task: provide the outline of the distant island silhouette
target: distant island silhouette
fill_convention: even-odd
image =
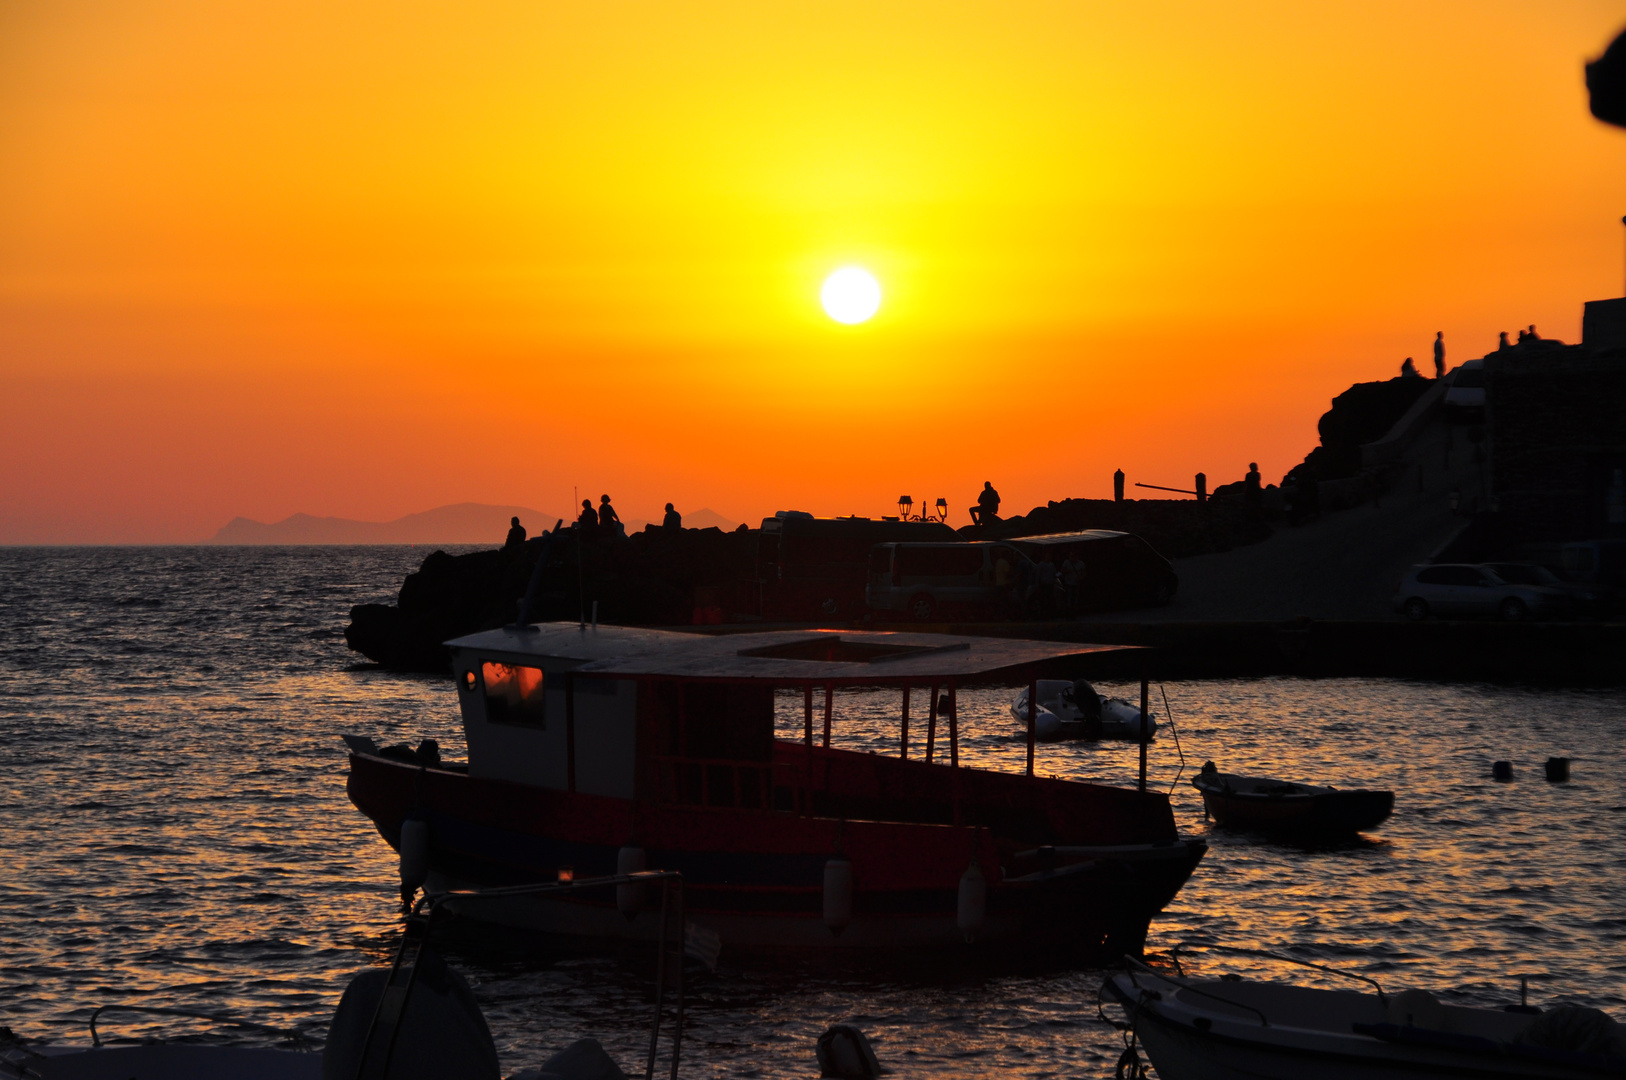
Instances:
[[[382,523],[299,513],[270,524],[243,517],[235,518],[216,533],[207,543],[225,545],[306,545],[391,544],[414,545],[463,544],[499,545],[508,531],[510,518],[517,515],[532,536],[538,536],[563,516],[568,522],[575,516],[547,512],[523,506],[483,504],[469,502],[438,507]],[[738,525],[707,508],[684,513],[685,524],[695,528],[717,527],[730,532]],[[626,521],[628,531],[638,531],[648,523],[639,518]]]

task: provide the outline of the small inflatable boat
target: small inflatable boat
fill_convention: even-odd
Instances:
[[[1047,742],[1068,739],[1119,739],[1141,741],[1141,716],[1139,708],[1128,701],[1101,697],[1086,680],[1038,680],[1037,685],[1038,708],[1035,720],[1036,739]],[[1011,715],[1025,730],[1028,720],[1028,690],[1024,687],[1011,706]],[[1146,719],[1148,741],[1154,738],[1157,726],[1150,712]]]
[[[1340,790],[1333,787],[1302,784],[1273,779],[1221,773],[1210,760],[1191,782],[1202,793],[1206,812],[1222,826],[1278,832],[1319,835],[1350,834],[1373,827],[1391,815],[1394,797],[1392,791],[1358,789]]]

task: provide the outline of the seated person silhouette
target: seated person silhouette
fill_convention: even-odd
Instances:
[[[517,516],[512,516],[511,521],[511,527],[507,534],[504,546],[505,549],[517,547],[523,545],[527,537],[527,533]]]
[[[665,514],[662,522],[664,528],[670,530],[678,530],[682,528],[682,521],[681,514],[675,510],[673,503],[669,502],[665,506]]]
[[[1000,503],[1000,497],[997,490],[993,489],[991,481],[985,481],[984,489],[979,493],[976,506],[970,509],[970,513],[974,524],[986,526],[998,521],[998,511]]]
[[[582,510],[576,522],[576,526],[579,532],[588,537],[592,536],[597,532],[599,521],[598,515],[594,509],[590,498],[582,500]]]

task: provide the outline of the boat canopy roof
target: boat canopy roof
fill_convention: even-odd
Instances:
[[[480,632],[446,642],[455,649],[572,661],[576,672],[616,677],[651,677],[770,684],[833,682],[843,685],[891,685],[952,680],[961,684],[995,683],[1082,668],[1091,657],[1140,652],[1139,647],[905,632],[798,630],[727,634],[710,634],[615,626],[583,627],[576,623],[543,623],[519,630],[508,628]]]
[[[1013,544],[1064,545],[1085,541],[1110,539],[1131,535],[1121,531],[1101,529],[1091,529],[1073,532],[1017,537],[1012,538],[1005,542]]]

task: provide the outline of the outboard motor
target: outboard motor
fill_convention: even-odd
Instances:
[[[1103,712],[1101,698],[1089,682],[1079,678],[1073,682],[1073,697],[1084,725],[1085,736],[1091,740],[1101,739],[1103,732]]]
[[[466,980],[419,939],[412,942],[413,929],[409,922],[408,935],[394,968],[362,971],[347,987],[336,1010],[322,1057],[322,1080],[500,1080],[500,1067],[493,1038]]]

